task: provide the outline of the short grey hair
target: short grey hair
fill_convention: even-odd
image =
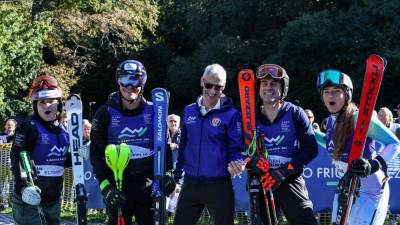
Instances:
[[[180,123],[180,116],[179,116],[175,114],[170,114],[169,116],[168,114],[167,121],[168,121],[173,118],[174,119],[175,119],[177,123]]]
[[[226,83],[226,75],[227,77],[226,70],[219,64],[211,64],[206,67],[202,76],[203,78],[214,74],[218,75],[221,80],[225,85]]]

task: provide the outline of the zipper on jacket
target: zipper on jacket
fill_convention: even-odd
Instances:
[[[198,149],[199,149],[198,154],[198,163],[197,172],[197,176],[199,176],[200,165],[201,159],[200,161],[201,157],[200,159],[201,155],[201,149],[203,136],[202,132],[203,130],[203,126],[204,118],[201,119],[200,136],[201,134],[200,139],[200,141]]]

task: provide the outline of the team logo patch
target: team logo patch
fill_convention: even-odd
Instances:
[[[220,125],[221,121],[221,119],[219,118],[213,118],[211,121],[211,125],[214,127],[218,127]]]

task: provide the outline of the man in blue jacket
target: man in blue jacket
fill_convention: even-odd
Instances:
[[[198,98],[196,102],[185,107],[181,124],[181,139],[177,164],[174,172],[175,178],[181,178],[184,171],[184,181],[178,202],[176,214],[174,222],[175,225],[195,225],[205,206],[207,207],[216,225],[230,224],[234,225],[234,194],[230,177],[238,175],[243,171],[244,165],[241,154],[243,146],[242,139],[242,126],[240,114],[234,107],[231,99],[222,94],[225,87],[226,81],[226,72],[223,67],[217,64],[206,66],[206,68],[201,79],[202,95]]]

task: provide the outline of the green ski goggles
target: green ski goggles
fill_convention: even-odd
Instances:
[[[335,86],[342,85],[346,86],[352,90],[353,89],[353,85],[351,80],[349,76],[337,70],[330,69],[328,70],[323,71],[318,75],[317,80],[317,88],[320,90],[325,87],[331,85]]]

